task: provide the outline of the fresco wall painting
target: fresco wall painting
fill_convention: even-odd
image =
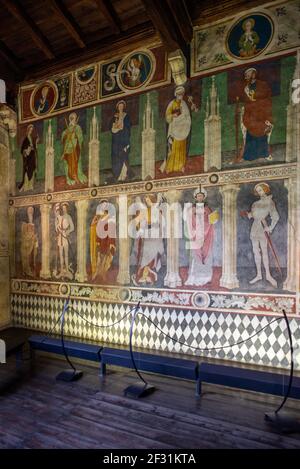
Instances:
[[[125,56],[84,67],[61,77],[50,78],[42,83],[21,86],[20,125],[15,153],[15,186],[11,191],[10,224],[15,230],[15,262],[12,268],[13,313],[21,320],[15,305],[22,294],[53,299],[70,294],[89,309],[96,305],[129,305],[137,302],[158,312],[161,307],[172,308],[175,315],[190,314],[234,314],[265,318],[280,314],[283,308],[291,315],[299,315],[299,270],[295,259],[299,257],[298,228],[297,184],[299,145],[299,104],[293,101],[292,82],[300,77],[299,37],[295,35],[294,14],[300,9],[297,1],[280,4],[276,2],[209,26],[195,29],[193,45],[192,78],[179,87],[170,81],[166,55],[161,46],[135,51]],[[120,335],[113,339],[121,343]],[[79,334],[87,334],[83,327]]]
[[[18,139],[19,148],[16,153],[16,195],[25,190],[37,193],[66,190],[143,180],[161,179],[205,172],[290,162],[296,160],[293,139],[295,122],[291,100],[291,82],[299,73],[299,56],[293,55],[256,63],[254,67],[248,65],[222,72],[208,77],[191,79],[183,86],[167,85],[148,92],[105,102],[91,107],[83,108],[26,124],[21,124]]]

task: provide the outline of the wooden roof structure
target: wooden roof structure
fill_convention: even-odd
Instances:
[[[210,22],[246,8],[258,5],[262,2],[255,0],[221,0],[217,2],[210,0],[0,0],[0,78],[7,80],[8,84],[38,78],[64,70],[75,65],[82,65],[95,58],[111,57],[114,52],[120,53],[158,41],[162,41],[168,51],[179,49],[187,56],[189,52],[188,44],[192,41],[193,25]]]

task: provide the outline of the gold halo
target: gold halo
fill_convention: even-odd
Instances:
[[[260,186],[261,186],[266,194],[269,194],[271,192],[271,188],[270,188],[269,184],[265,183],[266,182],[263,182],[256,184],[253,190],[253,193],[256,195],[258,195],[257,191],[257,187]]]
[[[245,31],[246,27],[246,23],[250,22],[251,23],[251,27],[254,28],[255,24],[255,20],[252,18],[247,18],[243,21],[242,25],[242,29]]]

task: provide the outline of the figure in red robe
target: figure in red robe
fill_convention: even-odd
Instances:
[[[110,211],[110,205],[107,200],[104,200],[97,206],[96,213],[91,223],[90,230],[90,254],[91,264],[92,280],[98,279],[101,282],[106,282],[108,272],[111,268],[114,256],[116,252],[116,220],[114,215]]]
[[[257,70],[254,68],[250,68],[245,71],[245,77],[246,85],[244,89],[244,99],[245,103],[242,115],[242,119],[241,126],[244,139],[243,156],[243,160],[251,161],[263,158],[271,161],[272,157],[270,153],[269,144],[270,139],[273,128],[272,119],[272,99],[271,90],[267,82],[257,79]]]

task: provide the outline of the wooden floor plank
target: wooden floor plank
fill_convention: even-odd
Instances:
[[[300,448],[300,435],[282,436],[271,431],[264,421],[264,412],[274,411],[277,400],[269,396],[255,400],[255,395],[227,390],[223,392],[221,388],[209,386],[201,399],[194,397],[194,383],[155,375],[146,375],[148,380],[157,387],[157,391],[145,399],[135,400],[124,397],[123,389],[137,380],[133,371],[115,369],[102,380],[98,380],[98,369],[84,365],[79,367],[84,371],[83,379],[74,383],[56,382],[55,377],[65,366],[64,361],[42,357],[38,361],[35,371],[31,373],[26,362],[24,368],[25,372],[16,381],[13,361],[7,369],[5,374],[1,366],[0,375],[0,448],[87,448],[126,449],[143,448],[147,449],[168,448]],[[300,418],[300,409],[291,402],[289,409],[296,417]]]

